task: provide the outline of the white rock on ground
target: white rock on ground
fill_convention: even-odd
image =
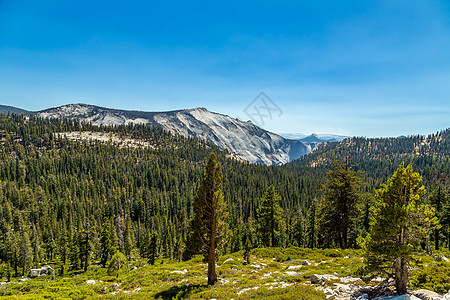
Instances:
[[[336,283],[332,285],[340,292],[346,292],[350,291],[350,287],[348,286],[349,285]]]
[[[298,273],[293,271],[288,271],[284,273],[289,276],[294,276],[298,275]]]
[[[421,299],[413,295],[409,295],[406,294],[402,295],[397,295],[383,296],[377,297],[371,300],[419,300]]]
[[[312,264],[309,262],[309,261],[305,260],[301,262],[301,265],[308,266]]]
[[[238,295],[240,295],[245,292],[253,289],[254,290],[260,289],[259,288],[259,286],[254,286],[256,287],[246,288],[245,288],[237,292]]]
[[[314,284],[322,282],[322,281],[337,280],[340,278],[334,275],[324,275],[312,274],[310,280],[312,284]]]
[[[361,280],[360,278],[350,277],[352,276],[348,276],[346,277],[341,277],[340,280],[342,283],[353,283],[358,281],[362,281]]]
[[[273,271],[275,272],[270,272],[266,273],[263,275],[261,276],[264,278],[269,277],[274,274],[279,273],[279,271]]]
[[[234,259],[233,258],[229,258],[225,260],[222,265],[230,261],[234,261]]]
[[[54,270],[53,268],[47,265],[37,269],[31,269],[29,275],[30,278],[34,278],[36,277],[50,275]]]
[[[420,299],[425,300],[432,300],[443,299],[440,297],[442,297],[441,295],[433,291],[424,289],[420,289],[418,290],[414,290],[412,294]]]
[[[181,271],[179,270],[172,271],[171,273],[186,274],[188,272],[187,269],[185,269]]]
[[[290,266],[286,269],[289,270],[296,270],[301,268],[302,266],[303,265],[299,265],[295,266]]]
[[[90,285],[92,285],[96,284],[96,281],[94,280],[87,280],[87,282],[86,283]]]

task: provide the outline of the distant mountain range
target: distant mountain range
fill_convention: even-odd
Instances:
[[[307,135],[299,133],[281,133],[280,135],[287,139],[298,140],[308,143],[312,143],[331,142],[339,142],[345,139],[346,138],[352,138],[349,136],[338,135],[328,134],[316,134],[314,133],[310,135]]]
[[[70,118],[99,125],[140,124],[149,124],[153,126],[160,126],[173,133],[188,137],[195,137],[209,142],[223,149],[227,149],[229,153],[240,159],[253,163],[272,165],[285,164],[310,153],[317,143],[329,141],[329,135],[323,137],[316,135],[305,137],[301,140],[287,138],[265,130],[250,122],[246,122],[221,114],[211,112],[204,108],[188,109],[164,112],[155,112],[133,111],[113,109],[84,104],[71,104],[35,112],[9,106],[0,106],[0,113],[18,113],[48,118]]]

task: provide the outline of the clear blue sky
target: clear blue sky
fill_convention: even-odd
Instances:
[[[244,109],[262,90],[282,109],[283,114],[265,122],[264,128],[275,132],[332,133],[372,137],[431,133],[450,126],[450,1],[394,1],[190,1],[40,0],[0,0],[0,104],[11,105],[31,110],[37,110],[72,103],[85,103],[116,108],[155,111],[199,107],[245,119]]]

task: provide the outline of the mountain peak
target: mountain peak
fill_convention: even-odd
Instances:
[[[203,107],[198,107],[196,108],[186,109],[183,111],[192,112],[210,112],[207,108]]]
[[[304,155],[311,151],[311,147],[302,141],[286,139],[277,134],[269,132],[250,122],[244,122],[232,117],[210,111],[204,107],[164,112],[153,112],[135,111],[106,108],[80,103],[66,105],[37,112],[35,114],[41,117],[54,118],[69,118],[98,125],[142,124],[142,123],[161,127],[170,132],[188,137],[195,137],[209,142],[223,149],[227,149],[232,154],[240,159],[255,163],[269,165],[287,163]]]
[[[313,133],[312,134],[301,139],[300,140],[306,143],[318,143],[325,142],[325,140],[320,139],[317,134]]]

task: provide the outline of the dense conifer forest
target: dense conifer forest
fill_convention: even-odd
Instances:
[[[178,259],[184,251],[192,217],[196,183],[202,177],[208,157],[213,151],[221,165],[223,176],[223,198],[229,215],[227,243],[220,254],[264,246],[338,247],[344,245],[328,234],[321,204],[325,191],[327,171],[331,168],[334,160],[339,160],[361,178],[360,199],[355,205],[345,247],[358,247],[356,239],[367,234],[374,189],[389,178],[402,161],[409,163],[423,176],[423,182],[429,193],[422,198],[436,207],[436,215],[441,218],[442,229],[430,239],[450,247],[450,222],[445,219],[450,209],[448,192],[450,165],[450,129],[428,136],[415,136],[393,139],[376,139],[356,138],[320,145],[314,152],[299,160],[283,166],[252,165],[235,159],[225,151],[199,140],[172,135],[160,129],[144,125],[95,126],[65,119],[41,119],[12,114],[0,116],[0,254],[1,268],[14,276],[26,274],[31,268],[50,261],[59,266],[59,272],[86,269],[89,264],[100,262],[105,265],[114,255],[115,250],[122,252],[128,261],[132,251],[149,260],[156,256],[168,259]],[[262,202],[267,203],[266,191],[271,186],[279,204],[275,238],[266,238],[259,217]],[[128,138],[147,142],[149,146],[119,145],[113,141],[83,140],[72,140],[60,134],[64,132],[90,132],[109,133],[120,139]],[[427,197],[438,193],[443,196]]]

